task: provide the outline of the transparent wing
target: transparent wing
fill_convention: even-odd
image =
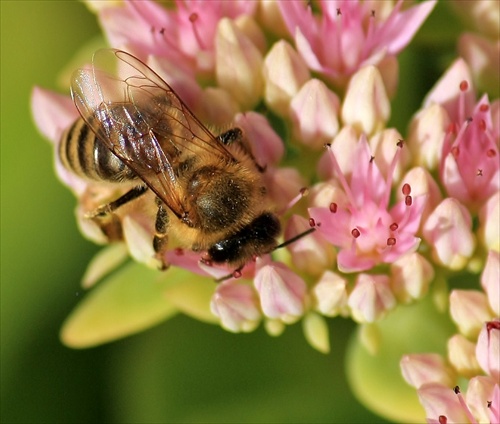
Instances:
[[[72,77],[71,91],[76,106],[84,120],[106,146],[141,178],[178,217],[186,220],[187,212],[183,202],[176,172],[176,166],[182,152],[189,151],[196,153],[204,151],[230,161],[233,157],[225,148],[192,113],[166,82],[144,63],[130,54],[123,51],[111,49],[102,49],[94,54],[92,69],[78,69]]]

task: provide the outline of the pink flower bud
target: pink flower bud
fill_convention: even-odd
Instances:
[[[337,95],[327,88],[323,82],[317,79],[312,79],[305,83],[292,100],[290,106],[290,110],[294,131],[294,136],[298,141],[312,148],[319,149],[332,140],[339,130],[338,114],[339,106],[339,101]]]
[[[480,367],[496,381],[500,381],[500,319],[494,319],[496,320],[486,322],[482,327],[478,339],[476,350],[476,354]]]
[[[481,240],[485,248],[488,250],[500,251],[500,192],[497,192],[487,200],[487,201],[479,211],[479,218],[480,226],[478,232]]]
[[[481,277],[481,284],[487,295],[490,308],[497,317],[500,316],[500,253],[491,250],[488,254],[487,261]]]
[[[475,241],[474,236],[471,230],[472,222],[469,212],[456,200],[452,198],[446,198],[435,209],[428,218],[423,227],[423,235],[433,250],[433,258],[439,263],[453,270],[459,270],[464,267],[474,251],[475,245]]]
[[[390,103],[380,74],[376,67],[372,66],[366,66],[357,71],[352,77],[349,84],[342,107],[342,117],[344,124],[354,126],[359,132],[363,132],[371,135],[383,129],[390,116]]]
[[[220,318],[222,327],[233,332],[249,332],[254,330],[260,321],[261,315],[256,294],[253,288],[247,285],[230,282],[226,282],[218,286],[211,300],[211,309],[214,314]]]
[[[406,381],[409,384],[417,389],[421,388],[423,385],[431,383],[436,383],[451,387],[454,382],[454,373],[446,364],[444,359],[439,354],[412,354],[403,356],[400,362],[400,365],[403,377]]]
[[[263,259],[258,259],[257,265],[259,268],[254,279],[254,283],[260,297],[262,310],[267,317],[280,319],[286,322],[293,322],[304,313],[304,304],[306,292],[306,284],[300,277],[283,264],[275,262],[270,262],[266,264],[262,264]]]
[[[450,313],[453,320],[457,325],[461,333],[467,337],[476,337],[485,322],[492,318],[491,314],[489,311],[487,298],[485,294],[479,291],[473,290],[453,290],[450,295]]]
[[[218,25],[215,43],[216,51],[216,77],[219,86],[227,90],[237,101],[241,105],[243,110],[252,109],[259,101],[263,92],[264,84],[261,71],[263,60],[261,53],[248,37],[228,18],[222,18]]]
[[[444,140],[450,121],[447,112],[440,104],[432,104],[417,113],[411,122],[408,138],[408,145],[413,155],[414,163],[430,170],[436,170],[440,162]]]
[[[324,315],[332,317],[337,315],[346,313],[347,305],[347,281],[338,274],[326,270],[320,279],[313,289],[313,297],[316,305],[316,309]]]
[[[408,303],[414,300],[419,299],[427,293],[429,285],[434,277],[434,271],[432,266],[424,257],[417,253],[411,253],[401,257],[391,265],[391,285],[392,289],[400,302]]]
[[[359,322],[366,322],[370,323],[375,321],[382,317],[385,313],[396,305],[396,301],[392,292],[389,286],[389,278],[385,275],[372,275],[361,273],[357,278],[355,286],[348,299],[348,305],[351,309],[353,319]]]
[[[288,115],[289,106],[292,99],[299,90],[302,85],[310,78],[309,72],[303,60],[293,48],[285,40],[281,40],[274,44],[264,60],[264,66],[263,70],[265,82],[265,100],[270,109],[279,115],[284,117]]]
[[[284,145],[282,140],[270,125],[268,120],[262,115],[253,111],[249,111],[236,116],[234,120],[234,125],[241,128],[251,147],[252,154],[259,165],[263,167],[277,164],[281,159],[284,153]]]

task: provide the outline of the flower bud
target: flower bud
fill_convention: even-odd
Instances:
[[[300,88],[310,77],[307,67],[303,60],[293,48],[285,40],[281,40],[275,43],[265,58],[263,72],[266,85],[264,94],[265,100],[270,109],[282,117],[286,117],[288,113],[290,102]]]
[[[311,346],[317,350],[322,353],[329,353],[330,349],[329,336],[328,326],[325,320],[322,316],[318,314],[313,312],[309,312],[303,319],[303,329],[305,337],[308,342]]]
[[[219,21],[215,42],[216,52],[216,77],[219,86],[227,90],[237,101],[241,106],[243,110],[252,109],[260,100],[264,88],[263,78],[261,72],[263,59],[261,54],[257,48],[247,36],[228,18],[224,18]]]
[[[318,282],[314,287],[312,291],[313,298],[316,304],[316,308],[321,314],[332,317],[337,315],[346,313],[347,303],[347,281],[338,274],[327,270],[324,273]]]
[[[461,375],[469,378],[480,373],[481,372],[479,364],[477,360],[475,352],[476,348],[475,344],[470,341],[464,336],[461,334],[456,334],[448,340],[447,348],[449,361],[456,371]]]
[[[485,294],[479,291],[473,290],[453,290],[450,295],[450,313],[453,320],[457,325],[461,333],[467,337],[476,337],[482,327],[484,322],[492,318],[491,313],[487,312],[489,311],[487,298]]]
[[[245,137],[248,141],[251,148],[252,154],[258,164],[263,167],[276,164],[280,161],[284,153],[284,144],[282,140],[270,125],[268,120],[262,115],[252,110],[247,112],[238,114],[234,119],[234,125],[242,129]]]
[[[475,246],[475,240],[471,228],[472,224],[469,212],[454,198],[446,198],[435,209],[428,218],[423,227],[423,233],[424,237],[433,250],[433,258],[439,263],[455,271],[464,268],[468,260],[473,254]]]
[[[292,100],[290,106],[290,112],[292,120],[294,132],[294,137],[303,144],[315,149],[319,149],[332,140],[339,130],[338,114],[339,106],[339,100],[335,93],[329,90],[323,82],[317,79],[312,79],[305,83]]]
[[[417,389],[426,384],[433,383],[438,383],[449,387],[453,386],[454,380],[454,374],[451,369],[447,366],[443,358],[437,354],[412,354],[403,356],[400,362],[403,377],[406,381],[409,384]]]
[[[218,286],[212,298],[210,306],[213,313],[220,318],[222,327],[232,332],[249,332],[254,330],[260,321],[261,315],[256,294],[251,286],[227,282]]]
[[[367,66],[362,68],[353,75],[349,83],[342,108],[342,118],[345,125],[353,125],[359,132],[363,132],[370,135],[382,130],[390,116],[390,103],[383,82],[381,75],[375,66]]]
[[[293,322],[304,313],[304,304],[306,292],[306,284],[302,279],[282,263],[272,262],[263,265],[258,263],[259,268],[254,279],[254,283],[260,297],[262,310],[267,317],[272,318],[280,319],[285,322]],[[262,262],[262,260],[258,258],[258,262]]]
[[[411,253],[401,257],[391,265],[391,287],[400,302],[407,303],[421,298],[427,293],[429,285],[434,277],[434,271],[432,266],[424,257],[417,253]]]
[[[414,164],[421,166],[429,170],[433,170],[437,169],[441,159],[443,144],[450,121],[446,111],[440,104],[431,104],[431,105],[419,111],[411,121],[407,143],[412,153],[414,160]]]
[[[495,316],[499,317],[500,315],[500,254],[494,251],[490,251],[487,258],[487,261],[481,276],[481,284],[488,298],[489,305]]]
[[[355,286],[348,299],[348,305],[351,309],[353,319],[359,322],[366,322],[370,323],[375,321],[382,317],[385,313],[396,305],[396,301],[392,292],[389,286],[389,278],[384,275],[370,275],[361,273],[358,277]]]
[[[488,199],[479,212],[479,218],[480,226],[478,231],[480,239],[486,249],[500,252],[500,192],[497,192]]]
[[[495,320],[484,323],[480,332],[476,348],[476,354],[478,362],[482,369],[490,376],[497,381],[500,381],[500,319],[495,319]]]

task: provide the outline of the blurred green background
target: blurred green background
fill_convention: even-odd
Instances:
[[[77,230],[73,214],[75,202],[71,193],[58,182],[53,171],[53,153],[49,144],[41,137],[32,123],[29,100],[33,85],[56,89],[57,76],[79,48],[100,32],[95,17],[79,2],[1,1],[1,285],[1,422],[8,422],[269,422],[382,422],[355,401],[346,383],[343,366],[346,340],[354,325],[342,320],[332,321],[333,352],[326,356],[316,352],[305,342],[299,325],[291,326],[280,338],[271,338],[261,329],[251,335],[233,335],[217,327],[179,316],[151,330],[118,342],[92,349],[79,351],[66,348],[58,339],[60,325],[84,294],[78,285],[84,269],[97,248],[84,240]]]
[[[57,339],[61,323],[84,295],[79,283],[85,267],[98,248],[85,241],[77,230],[73,214],[75,201],[70,192],[58,182],[52,169],[53,153],[49,143],[42,139],[32,123],[29,100],[33,85],[56,89],[57,76],[79,48],[100,32],[95,18],[82,3],[71,1],[0,1],[1,13],[1,421],[14,423],[89,422],[385,422],[368,411],[355,400],[346,382],[344,360],[348,338],[355,327],[350,321],[339,319],[330,320],[332,352],[328,355],[319,354],[305,342],[300,325],[290,326],[280,338],[271,338],[261,329],[249,335],[233,335],[219,328],[180,316],[138,335],[100,347],[81,351],[68,349]],[[404,121],[418,106],[424,93],[439,74],[427,68],[429,60],[423,60],[422,90],[412,96],[398,96],[393,119]],[[405,67],[410,70],[415,64],[408,55]]]

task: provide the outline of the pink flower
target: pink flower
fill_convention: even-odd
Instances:
[[[455,198],[474,211],[483,205],[486,200],[500,189],[500,157],[498,147],[499,134],[494,131],[489,100],[485,95],[478,103],[470,117],[459,123],[457,127],[448,133],[443,146],[442,160],[440,170],[441,178],[449,195]]]
[[[139,1],[127,0],[122,7],[112,7],[100,9],[99,14],[100,21],[110,44],[115,47],[124,48],[138,55],[140,59],[145,59],[147,54],[153,54],[167,59],[181,68],[195,70],[201,73],[213,72],[214,62],[215,35],[219,21],[222,17],[235,18],[243,14],[254,14],[256,3],[244,1],[233,1],[229,2],[216,0],[208,2],[197,0],[176,1],[177,8],[169,11],[155,2],[148,0]]]
[[[279,6],[289,32],[294,37],[297,49],[311,70],[321,73],[342,87],[347,81],[349,76],[367,64],[377,65],[387,57],[395,56],[410,42],[416,32],[435,6],[435,1],[426,2],[402,12],[400,11],[403,2],[399,1],[388,15],[384,17],[384,11],[379,15],[366,3],[350,0],[331,1],[323,0],[319,2],[321,16],[316,15],[303,1],[280,1]]]
[[[500,166],[499,155],[500,131],[496,123],[496,112],[485,95],[475,105],[475,93],[469,68],[463,60],[456,60],[428,95],[423,106],[430,109],[426,116],[433,112],[429,119],[436,119],[436,130],[429,134],[423,132],[419,135],[412,131],[412,139],[418,143],[413,145],[417,155],[422,157],[429,156],[428,162],[432,165],[439,159],[440,177],[450,197],[454,197],[475,213],[500,187]],[[440,139],[443,128],[447,121],[442,114],[442,110],[434,105],[439,104],[448,113],[449,123],[443,138]],[[429,144],[434,139],[434,146],[441,146],[440,153]]]
[[[349,183],[337,162],[336,157],[331,151],[332,164],[343,190],[339,190],[336,198],[332,198],[329,207],[314,207],[309,209],[309,214],[316,224],[317,229],[327,240],[340,249],[337,259],[339,270],[346,272],[360,271],[369,269],[380,263],[392,263],[406,253],[412,252],[418,247],[420,240],[415,234],[419,226],[421,214],[425,203],[425,196],[412,197],[410,185],[405,184],[402,189],[405,197],[389,210],[393,171],[399,159],[399,148],[395,153],[393,161],[385,179],[373,159],[367,144],[366,137],[362,136],[356,148],[355,158]]]

